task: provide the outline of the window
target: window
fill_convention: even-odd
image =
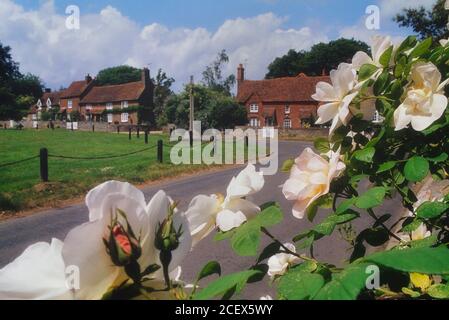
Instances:
[[[113,121],[113,115],[112,113],[108,113],[107,116],[107,121],[108,123],[112,123]],[[106,106],[106,110],[110,111],[113,110],[113,104],[111,103],[107,103]]]
[[[128,108],[128,101],[122,101],[121,104],[121,108],[123,109]]]
[[[286,106],[285,107],[285,114],[290,114],[290,112],[291,110],[289,105],[288,105]]]
[[[257,104],[251,104],[250,107],[250,112],[253,113],[258,113],[259,109]]]
[[[255,118],[251,118],[250,121],[250,126],[253,127],[259,127],[260,124],[259,119]]]
[[[68,100],[67,106],[68,104],[68,109],[72,109],[73,105],[73,101],[72,100]]]
[[[41,109],[42,105],[42,103],[40,99],[39,99],[37,103],[37,106],[39,110]]]
[[[50,98],[48,98],[46,104],[49,109],[51,109],[52,104]]]
[[[127,113],[122,113],[121,116],[121,122],[123,123],[128,122],[129,118],[129,114]]]
[[[284,122],[284,128],[289,129],[291,128],[291,119],[285,119]]]

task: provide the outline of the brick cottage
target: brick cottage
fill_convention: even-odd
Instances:
[[[154,122],[153,113],[153,103],[154,85],[150,77],[150,70],[145,67],[142,71],[140,81],[133,82],[117,85],[99,86],[91,76],[87,75],[84,80],[72,82],[70,86],[66,89],[56,93],[51,93],[48,89],[44,94],[42,98],[38,100],[37,104],[32,107],[29,114],[29,120],[39,120],[42,112],[51,110],[47,104],[39,109],[38,105],[46,101],[49,94],[52,98],[51,103],[59,108],[57,113],[59,119],[71,121],[74,112],[78,112],[80,116],[80,121],[104,122],[115,124],[133,124]]]
[[[246,80],[244,67],[241,63],[237,70],[237,98],[238,102],[246,106],[247,110],[249,125],[253,127],[258,127],[271,126],[286,129],[300,129],[308,126],[316,119],[319,103],[310,97],[315,93],[316,84],[321,81],[330,82],[329,76],[308,76],[302,73],[295,77],[287,77],[264,80]]]

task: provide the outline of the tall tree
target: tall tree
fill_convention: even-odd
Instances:
[[[171,89],[172,84],[175,82],[174,78],[167,76],[166,72],[159,68],[157,75],[153,80],[155,85],[154,94],[154,110],[155,118],[158,119],[163,115],[163,111],[167,100],[173,93]]]
[[[268,67],[269,71],[266,76],[267,79],[273,78],[294,76],[302,72],[312,76],[321,75],[324,70],[327,74],[330,70],[337,68],[338,64],[342,62],[349,62],[357,51],[363,51],[369,53],[369,47],[366,43],[352,39],[346,39],[342,38],[337,40],[326,43],[320,43],[315,45],[308,51],[299,51],[291,50],[285,55],[274,60]]]
[[[225,93],[231,96],[231,91],[236,81],[234,74],[226,77],[223,74],[223,67],[230,61],[225,49],[218,53],[218,54],[216,60],[205,69],[202,74],[203,78],[203,84],[209,88],[216,91]]]
[[[118,66],[104,69],[99,72],[96,78],[98,84],[102,86],[105,85],[114,85],[138,81],[141,79],[141,70],[127,65],[121,65],[123,66]]]
[[[449,37],[448,22],[448,11],[445,10],[445,0],[437,0],[431,10],[426,10],[423,6],[416,8],[411,8],[403,9],[401,13],[397,14],[394,20],[398,23],[400,27],[405,27],[412,28],[412,30],[418,34],[421,39],[431,37],[436,41],[442,39],[446,39]]]
[[[19,70],[19,65],[12,59],[10,46],[3,46],[0,42],[0,120],[20,120],[26,113],[30,107],[42,94],[43,85],[41,80],[36,76],[30,74],[22,75]]]

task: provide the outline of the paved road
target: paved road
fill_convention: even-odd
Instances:
[[[38,241],[50,241],[53,236],[62,240],[70,229],[88,220],[88,213],[84,204],[80,204],[61,209],[57,209],[20,219],[5,222],[0,224],[0,268],[10,262],[29,245]],[[148,201],[158,190],[163,189],[174,199],[179,200],[181,209],[186,207],[193,195],[201,194],[224,193],[230,179],[239,172],[242,168],[234,168],[223,171],[199,175],[172,182],[146,188],[143,191]],[[221,263],[224,274],[246,269],[254,263],[254,258],[239,258],[230,250],[228,242],[214,243],[212,239],[204,239],[189,255],[183,265],[183,278],[188,281],[194,279],[197,273],[204,264],[211,260],[216,260]],[[277,175],[266,177],[265,188],[254,197],[255,202],[260,204],[268,200],[274,200],[280,203],[285,213],[285,221],[271,230],[281,241],[288,241],[294,236],[312,225],[306,220],[297,220],[291,214],[291,204],[283,198],[280,187],[287,177],[285,173],[278,173]],[[336,233],[331,237],[321,240],[315,248],[315,254],[317,258],[340,266],[348,254],[348,245]],[[309,144],[298,142],[280,142],[279,151],[280,165],[286,159],[297,155]],[[273,292],[264,284],[252,284],[241,297],[257,299],[261,296]],[[371,222],[367,216],[357,221],[356,229],[364,227]],[[323,216],[324,212],[319,212],[317,219]],[[264,239],[264,244],[269,244],[268,239]]]

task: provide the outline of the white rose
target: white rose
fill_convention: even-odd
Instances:
[[[297,256],[287,253],[279,253],[269,258],[268,263],[269,268],[267,274],[273,278],[273,277],[285,274],[289,267],[294,264],[301,260]],[[294,245],[290,243],[286,243],[283,245],[292,252],[296,253],[296,249]]]
[[[319,117],[315,124],[324,124],[332,120],[330,131],[330,135],[339,127],[342,125],[347,125],[352,116],[349,106],[358,93],[353,91],[357,83],[357,75],[351,64],[343,63],[339,65],[337,70],[333,70],[330,72],[331,84],[324,82],[319,82],[316,87],[316,93],[312,97],[313,99],[325,103],[319,107],[317,112]]]
[[[260,212],[260,208],[245,198],[258,192],[263,188],[264,180],[262,172],[257,172],[253,164],[249,164],[246,168],[239,173],[237,177],[233,177],[227,188],[227,193],[226,197],[215,195],[208,196],[204,195],[199,195],[192,200],[186,213],[191,229],[194,244],[204,238],[217,226],[222,231],[228,231],[239,226],[249,218]]]
[[[340,161],[340,156],[338,152],[330,154],[330,160],[326,161],[323,157],[313,152],[311,148],[306,148],[300,156],[296,159],[291,171],[290,177],[283,186],[283,193],[287,200],[295,201],[292,211],[294,216],[299,219],[303,219],[306,209],[316,200],[329,192],[330,184],[333,179],[339,176],[341,172],[345,169],[345,164]]]
[[[443,90],[448,80],[441,83],[441,74],[435,65],[431,63],[418,62],[413,67],[411,73],[411,83],[406,93],[404,101],[396,110],[394,114],[394,122],[396,131],[402,130],[410,124],[414,130],[421,131],[426,129],[443,115],[448,104],[448,100],[444,94]]]

